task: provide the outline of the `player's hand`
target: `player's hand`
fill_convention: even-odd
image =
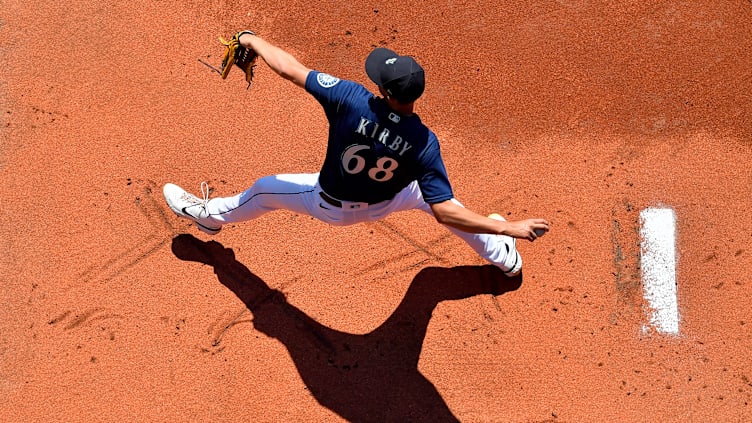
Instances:
[[[226,47],[221,68],[219,72],[223,80],[226,79],[234,64],[244,72],[249,89],[254,77],[254,69],[258,56],[257,52],[252,49],[240,43],[240,38],[247,34],[256,36],[254,32],[248,30],[244,30],[234,34],[230,40],[219,37],[220,42]]]
[[[515,238],[525,239],[532,241],[542,236],[549,231],[550,225],[547,220],[539,218],[529,219],[517,221],[509,221],[507,232],[506,234]]]

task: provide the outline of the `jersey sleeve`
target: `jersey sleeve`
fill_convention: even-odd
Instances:
[[[354,96],[360,94],[363,89],[362,86],[352,81],[343,80],[331,75],[317,71],[310,71],[306,80],[305,89],[309,93],[321,104],[328,115],[335,113]]]
[[[424,171],[422,175],[418,180],[419,187],[426,203],[433,204],[449,200],[454,197],[445,166],[440,153],[438,142],[429,147],[426,151],[421,160],[424,166]]]

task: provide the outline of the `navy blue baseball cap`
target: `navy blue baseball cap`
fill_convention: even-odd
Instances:
[[[401,56],[391,50],[384,48],[376,48],[367,57],[365,67],[368,77],[391,96],[401,103],[405,104],[414,102],[423,94],[425,87],[425,77],[423,68],[410,56]]]

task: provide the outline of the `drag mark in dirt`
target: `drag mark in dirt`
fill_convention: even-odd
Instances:
[[[419,251],[413,250],[413,251],[393,256],[379,261],[373,264],[363,267],[357,271],[362,274],[375,271],[381,271],[388,265],[393,265],[401,261],[406,261],[409,263],[396,270],[396,273],[399,274],[412,271],[425,265],[431,261],[430,259],[420,259],[421,254]]]
[[[613,250],[614,275],[618,309],[613,316],[612,320],[616,320],[617,316],[626,317],[630,316],[635,312],[635,308],[640,302],[639,250],[638,245],[638,236],[639,230],[637,213],[627,199],[623,199],[621,206],[612,208],[612,220],[611,239]]]
[[[97,281],[107,282],[135,266],[169,243],[172,237],[179,232],[171,223],[164,209],[154,197],[153,193],[157,186],[153,181],[142,182],[141,194],[135,198],[135,204],[141,214],[145,216],[153,229],[148,236],[129,248],[102,263],[92,266],[80,274],[80,279],[85,283]],[[133,182],[128,178],[127,182],[130,186]]]
[[[84,325],[89,325],[96,321],[115,319],[122,319],[123,315],[109,313],[105,313],[105,309],[101,308],[93,308],[80,313],[73,314],[72,310],[67,311],[55,317],[48,321],[48,325],[57,325],[67,321],[67,323],[62,329],[67,331],[70,330],[75,329]]]
[[[395,235],[400,239],[404,241],[409,245],[414,248],[415,251],[420,252],[426,255],[440,263],[445,264],[449,264],[449,261],[444,257],[434,252],[435,246],[439,245],[452,236],[449,233],[437,239],[432,241],[427,245],[423,245],[398,229],[386,221],[378,221],[376,226],[385,230],[388,234]]]
[[[433,253],[427,248],[422,245],[387,222],[383,221],[379,221],[377,225],[384,228],[389,232],[398,236],[398,237],[406,242],[417,250],[422,252],[437,259],[441,259],[440,257]]]
[[[209,348],[205,347],[200,347],[201,351],[207,353],[211,352],[212,355],[217,354],[223,351],[226,347],[220,345],[226,333],[231,329],[238,325],[246,323],[252,324],[252,318],[247,318],[250,313],[246,307],[242,307],[239,311],[233,312],[227,311],[221,316],[207,329],[207,333],[211,336],[211,345]]]

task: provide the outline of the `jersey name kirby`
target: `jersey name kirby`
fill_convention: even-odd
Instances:
[[[405,142],[401,136],[397,135],[390,139],[391,134],[388,128],[382,128],[379,132],[380,126],[377,122],[373,122],[361,116],[360,122],[355,132],[358,134],[374,139],[396,152],[401,156],[413,146],[406,141]]]

